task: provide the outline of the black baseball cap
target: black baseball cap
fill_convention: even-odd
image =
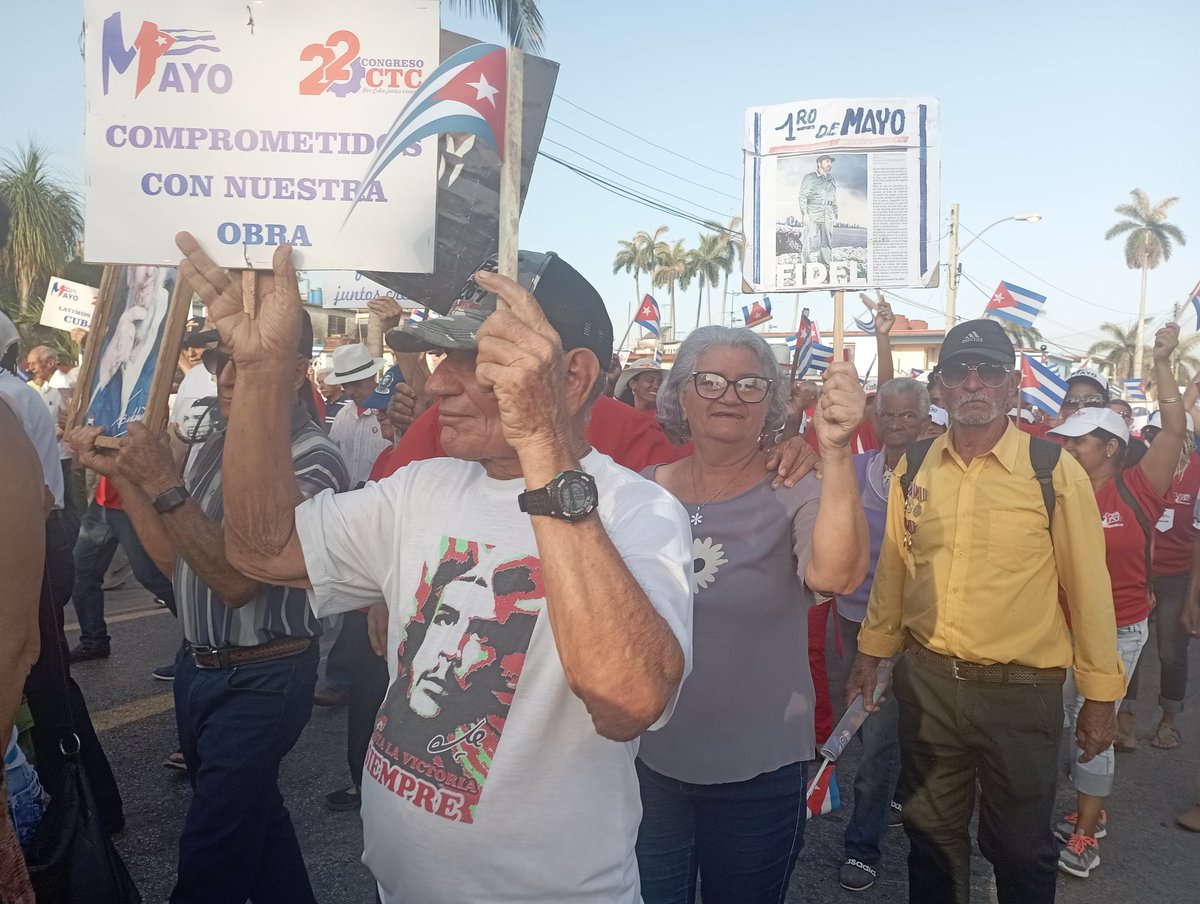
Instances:
[[[183,342],[183,347],[207,347],[219,343],[220,339],[219,332],[215,327],[205,330],[205,319],[201,317],[194,317],[188,321],[187,331],[184,335]],[[301,310],[301,325],[298,344],[298,352],[305,357],[312,357],[314,338],[314,331],[310,315],[307,311]],[[193,325],[197,321],[199,325],[197,329],[193,329]]]
[[[533,294],[550,323],[558,333],[564,349],[584,348],[594,352],[603,370],[610,364],[613,347],[613,330],[607,310],[599,293],[577,270],[553,252],[519,251],[517,282]],[[477,349],[476,333],[488,316],[496,310],[496,295],[484,291],[471,277],[445,316],[407,323],[388,332],[386,339],[388,345],[397,352],[414,352],[460,350],[473,351]],[[497,257],[493,256],[476,270],[498,270]]]
[[[202,316],[193,316],[187,320],[182,342],[183,347],[190,348],[205,346],[217,341],[219,337],[215,328],[210,329],[206,328],[206,319]]]
[[[988,319],[977,319],[957,324],[946,335],[939,354],[939,367],[959,358],[970,356],[1012,367],[1015,363],[1015,349],[1008,336],[996,321]]]

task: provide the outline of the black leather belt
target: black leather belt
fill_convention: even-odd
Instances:
[[[960,680],[1002,684],[1064,684],[1067,670],[1060,668],[1038,668],[1017,664],[996,664],[986,665],[956,658],[936,652],[911,640],[906,652],[920,662],[947,673]]]
[[[281,638],[251,647],[228,647],[220,648],[204,645],[189,644],[188,647],[197,667],[203,669],[225,669],[245,664],[270,661],[296,655],[307,650],[313,642],[314,638]]]

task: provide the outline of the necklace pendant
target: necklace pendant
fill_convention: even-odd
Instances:
[[[690,519],[692,525],[697,526],[701,524],[703,519],[701,514],[698,509],[696,512],[692,514]]]

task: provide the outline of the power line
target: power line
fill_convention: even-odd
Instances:
[[[656,186],[635,179],[567,145],[549,138],[544,137],[543,142],[558,146],[604,169],[633,183],[711,212],[721,217],[728,217],[727,213],[706,206],[687,198],[669,192]]]
[[[729,179],[740,182],[740,178],[702,163],[663,146],[650,141],[642,136],[594,113],[560,95],[556,95],[557,99],[582,112],[650,146]]]
[[[678,180],[740,202],[742,198],[686,178],[619,149],[552,117],[548,117],[548,120],[597,144],[620,155]]]

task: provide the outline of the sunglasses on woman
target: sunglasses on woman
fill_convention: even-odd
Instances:
[[[762,377],[745,377],[732,382],[719,374],[708,372],[695,372],[691,375],[697,394],[703,399],[714,400],[723,398],[731,382],[738,399],[747,404],[761,403],[767,396],[773,381]]]
[[[964,383],[971,372],[975,373],[982,384],[990,388],[996,388],[1002,385],[1012,371],[1011,367],[1002,364],[987,362],[974,365],[958,362],[954,362],[939,366],[938,373],[943,383],[946,388],[956,388]]]

